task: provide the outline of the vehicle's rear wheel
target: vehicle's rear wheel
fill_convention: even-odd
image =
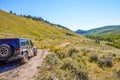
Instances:
[[[10,46],[6,44],[2,44],[4,45],[0,45],[0,57],[3,58],[7,58],[11,56],[12,54],[12,50]]]
[[[28,54],[25,50],[25,52],[23,52],[23,56],[21,60],[22,65],[23,64],[28,62],[29,56],[28,58]]]

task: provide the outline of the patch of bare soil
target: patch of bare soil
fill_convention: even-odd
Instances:
[[[11,62],[6,64],[0,65],[0,79],[7,80],[35,80],[35,78],[36,78],[38,74],[39,68],[42,64],[43,61],[47,54],[49,54],[49,51],[47,50],[38,50],[38,55],[34,57],[33,57],[28,61],[29,62],[23,65],[20,65],[19,62],[15,61],[16,62]]]
[[[66,46],[70,44],[70,42],[67,42],[62,44],[56,47],[60,48]]]

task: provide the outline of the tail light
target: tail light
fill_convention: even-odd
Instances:
[[[20,53],[20,48],[17,48],[16,51],[18,53]]]

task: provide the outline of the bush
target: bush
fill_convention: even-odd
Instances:
[[[55,53],[51,53],[50,55],[49,53],[45,60],[46,64],[51,65],[49,66],[54,66],[58,64],[60,61],[60,60]]]
[[[116,54],[112,54],[113,58],[114,57],[118,56]]]
[[[81,49],[81,53],[82,52],[84,56],[89,55],[87,54],[91,52],[92,51],[86,48],[83,49]]]
[[[68,69],[66,70],[70,70],[77,69],[75,67],[76,63],[73,63],[71,58],[67,58],[63,60],[63,66],[62,64],[61,69],[65,70]]]
[[[91,54],[90,58],[90,62],[97,62],[98,60],[98,56],[95,54]]]
[[[90,50],[86,48],[82,49],[81,48],[81,52],[88,53],[90,52]]]
[[[112,67],[113,66],[113,62],[112,57],[106,56],[104,57],[102,58],[104,59],[99,59],[99,62],[98,60],[100,67],[104,68],[102,67]]]
[[[120,69],[116,72],[117,74],[117,76],[120,80]]]
[[[62,69],[65,71],[65,70],[70,71],[70,73],[74,75],[74,79],[77,80],[88,80],[88,72],[85,65],[82,63],[78,63],[78,62],[71,59],[72,58],[69,58],[65,59],[63,64],[61,68]]]
[[[113,75],[113,79],[116,80],[120,80],[120,69],[116,69],[118,68],[114,69]]]
[[[68,54],[69,58],[70,57],[75,53],[78,53],[80,51],[76,50],[78,49],[73,48],[69,49]]]
[[[57,50],[56,55],[57,55],[60,60],[61,58],[61,60],[65,58],[66,56],[65,52],[61,51],[58,52]]]
[[[75,80],[88,80],[89,78],[88,77],[88,73],[84,71],[81,70],[77,72],[75,78]]]
[[[108,45],[115,47],[120,49],[120,45],[116,43],[105,43]]]

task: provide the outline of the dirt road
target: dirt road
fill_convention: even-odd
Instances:
[[[10,62],[6,64],[0,64],[0,80],[35,80],[37,77],[39,71],[39,67],[41,66],[43,61],[47,54],[49,54],[49,50],[38,50],[38,55],[34,57],[31,58],[28,62],[28,63],[21,65],[19,62],[19,61]],[[69,42],[65,43],[64,43],[58,46],[58,48],[63,47],[71,43]]]
[[[47,54],[49,54],[49,51],[47,50],[38,50],[38,55],[34,57],[33,57],[28,61],[29,62],[23,65],[21,65],[17,62],[19,61],[12,62],[2,65],[0,65],[0,79],[5,80],[35,80],[36,76],[37,78],[38,72],[40,70],[38,70],[41,65],[42,65],[42,61],[43,61]]]

